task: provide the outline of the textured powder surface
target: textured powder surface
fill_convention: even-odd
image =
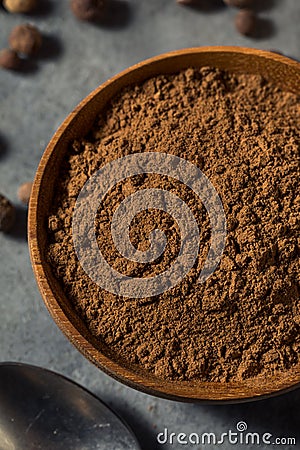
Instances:
[[[213,68],[194,69],[190,68],[177,74],[153,78],[140,85],[128,89],[107,106],[106,113],[97,120],[91,133],[71,145],[62,168],[48,222],[49,236],[48,259],[67,296],[94,335],[112,349],[117,357],[136,364],[160,377],[175,380],[229,381],[267,375],[290,368],[299,362],[300,353],[299,248],[299,171],[300,133],[299,129],[300,101],[296,95],[279,90],[258,76],[230,74]],[[199,198],[187,187],[166,175],[149,174],[134,176],[115,186],[100,205],[95,223],[98,245],[109,264],[121,273],[137,277],[148,277],[163,271],[175,261],[180,247],[179,227],[169,214],[155,209],[139,213],[132,222],[130,232],[131,243],[140,250],[147,250],[149,233],[157,228],[165,231],[168,241],[164,254],[153,263],[144,264],[126,260],[114,246],[110,230],[112,217],[118,205],[129,195],[138,190],[156,187],[170,190],[184,200],[194,214],[200,229],[199,253],[193,269],[173,288],[155,297],[132,299],[111,294],[93,283],[83,270],[74,251],[72,235],[72,216],[77,196],[85,183],[94,172],[108,163],[126,155],[141,152],[163,152],[179,156],[198,166],[211,181],[223,202],[227,223],[226,244],[222,259],[216,271],[204,284],[198,284],[197,279],[209,250],[211,232],[209,218]]]

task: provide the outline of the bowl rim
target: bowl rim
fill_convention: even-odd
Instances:
[[[50,159],[66,129],[72,126],[74,119],[94,97],[101,95],[112,83],[137,71],[164,60],[208,52],[231,53],[250,56],[255,56],[275,61],[281,64],[287,65],[298,72],[300,81],[300,63],[285,56],[269,51],[233,46],[206,46],[204,47],[195,47],[176,50],[158,55],[135,64],[108,79],[84,98],[66,118],[54,134],[49,143],[41,159],[36,172],[29,204],[28,219],[28,239],[30,256],[32,267],[43,300],[50,314],[60,329],[81,353],[103,371],[120,382],[145,393],[156,396],[173,400],[212,403],[230,403],[250,401],[266,398],[287,392],[300,386],[300,364],[288,371],[270,376],[267,382],[261,377],[261,384],[257,383],[258,378],[251,379],[241,382],[174,382],[159,379],[149,374],[128,368],[112,359],[97,349],[90,339],[83,335],[78,329],[77,324],[71,321],[69,316],[62,308],[53,291],[45,265],[46,263],[43,257],[38,222],[38,213],[39,203],[42,199],[42,186],[44,174]]]

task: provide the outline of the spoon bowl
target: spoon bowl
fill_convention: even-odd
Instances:
[[[39,367],[18,363],[0,363],[0,444],[1,450],[64,450],[68,449],[77,450],[106,450],[110,448],[117,450],[139,450],[140,448],[135,437],[127,425],[96,397],[82,387],[61,375]]]

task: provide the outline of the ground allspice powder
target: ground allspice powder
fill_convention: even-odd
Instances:
[[[171,380],[232,381],[264,376],[289,369],[299,362],[300,351],[299,250],[299,165],[300,137],[299,124],[300,104],[298,95],[280,90],[259,76],[229,73],[214,68],[188,69],[175,74],[158,76],[125,90],[107,106],[105,114],[100,115],[88,136],[73,142],[63,164],[48,225],[49,230],[48,259],[68,298],[94,336],[126,363],[136,364],[159,377]],[[140,189],[159,188],[170,190],[184,200],[192,211],[200,229],[199,255],[193,269],[173,288],[155,297],[132,299],[111,294],[93,283],[83,270],[75,254],[72,237],[72,215],[76,198],[87,179],[97,170],[113,160],[137,152],[163,152],[179,156],[198,166],[211,181],[223,202],[227,223],[226,246],[220,263],[213,275],[203,284],[196,283],[207,254],[210,240],[210,223],[201,201],[188,187],[166,175],[148,174],[134,176],[115,186],[100,204],[95,226],[99,247],[110,265],[124,274],[139,277],[153,276],[169,267],[176,259],[180,245],[179,228],[171,216],[159,210],[148,210],[135,216],[130,229],[131,242],[140,250],[147,249],[149,233],[156,228],[164,230],[169,240],[164,253],[156,262],[144,264],[126,260],[115,248],[110,231],[110,224],[115,209],[124,198]]]

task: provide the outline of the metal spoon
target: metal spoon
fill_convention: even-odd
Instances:
[[[105,450],[137,450],[141,448],[129,427],[104,404],[92,394],[80,386],[63,376],[42,368],[19,363],[0,363],[0,450]]]

